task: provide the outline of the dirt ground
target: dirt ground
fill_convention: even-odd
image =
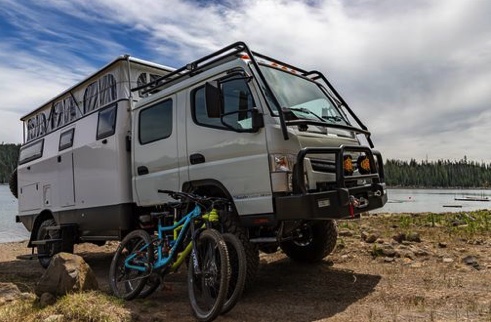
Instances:
[[[377,217],[346,223],[338,222],[340,233],[336,250],[320,264],[312,265],[299,264],[291,261],[281,252],[260,255],[260,268],[255,284],[243,297],[232,311],[215,321],[491,321],[491,239],[490,232],[463,237],[438,227],[413,228],[406,237],[407,228],[401,229],[400,220],[390,224]],[[125,303],[135,321],[194,321],[189,308],[183,271],[179,273],[167,276],[164,287],[146,299],[135,300]],[[14,282],[23,291],[29,291],[44,271],[35,260],[19,260],[16,256],[29,254],[30,250],[26,248],[26,242],[0,244],[0,282]],[[102,291],[109,292],[107,276],[113,252],[117,244],[110,243],[100,247],[89,244],[76,245],[75,253],[82,256],[96,273]]]

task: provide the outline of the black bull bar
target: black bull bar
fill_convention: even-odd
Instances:
[[[293,195],[275,197],[275,211],[277,220],[324,220],[329,219],[352,218],[357,214],[382,207],[387,201],[387,196],[385,190],[383,162],[381,153],[364,146],[342,146],[335,148],[304,148],[298,153],[292,179],[293,189]],[[335,188],[324,191],[310,192],[306,189],[304,171],[304,160],[306,156],[314,154],[333,154],[335,158],[335,170],[336,180],[334,184]],[[370,170],[368,174],[345,175],[343,166],[344,156],[350,152],[364,153],[370,162]],[[371,183],[359,185],[353,183],[365,179]]]

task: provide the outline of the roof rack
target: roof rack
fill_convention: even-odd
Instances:
[[[213,53],[203,57],[186,65],[147,84],[142,85],[138,87],[132,88],[132,91],[142,91],[142,94],[151,92],[153,93],[159,91],[163,86],[182,78],[186,76],[192,76],[202,70],[216,62],[226,57],[236,55],[244,51],[252,53],[244,42],[236,42]]]

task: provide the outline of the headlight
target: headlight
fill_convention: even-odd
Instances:
[[[295,162],[296,156],[292,154],[272,154],[271,156],[270,154],[271,167],[271,171],[274,172],[290,172],[293,170],[293,166]]]

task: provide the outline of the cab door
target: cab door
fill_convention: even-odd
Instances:
[[[239,73],[232,72],[201,82],[189,90],[190,108],[187,117],[187,128],[186,132],[188,175],[191,182],[222,185],[232,196],[239,214],[261,214],[273,212],[268,156],[266,142],[265,127],[253,129],[253,111],[263,112],[256,102],[260,102],[255,97],[250,79]],[[206,89],[212,82],[219,92],[220,101],[215,103],[220,105],[220,113],[211,113],[207,108]]]
[[[178,136],[176,126],[176,111],[177,97],[174,95],[152,103],[136,110],[134,116],[132,144],[133,172],[133,183],[137,204],[142,206],[159,204],[165,202],[169,198],[164,194],[158,193],[158,189],[176,190],[180,190],[178,150]]]

